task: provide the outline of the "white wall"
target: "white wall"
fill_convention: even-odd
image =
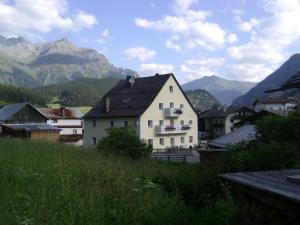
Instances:
[[[52,120],[48,120],[47,122],[48,124],[53,126],[61,128],[60,135],[70,135],[74,134],[73,131],[76,130],[77,132],[77,134],[82,134],[82,132],[83,128],[74,127],[67,127],[70,126],[82,126],[82,120],[72,119],[58,119],[57,122],[56,122]]]

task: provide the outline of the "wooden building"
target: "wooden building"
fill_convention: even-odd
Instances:
[[[0,108],[0,136],[6,136],[17,137],[35,139],[58,140],[59,136],[60,129],[47,124],[47,118],[32,106],[28,101],[24,103],[18,103],[14,104],[6,105]]]
[[[220,175],[221,179],[229,184],[235,200],[238,206],[240,216],[241,224],[260,225],[265,225],[269,224],[276,225],[300,225],[300,169],[297,170],[268,171],[256,172],[236,173],[232,173]]]

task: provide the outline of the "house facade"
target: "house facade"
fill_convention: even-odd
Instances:
[[[185,95],[173,74],[166,74],[140,78],[129,77],[125,80],[122,80],[103,97],[103,99],[96,104],[91,111],[84,116],[84,146],[96,145],[98,141],[107,135],[107,129],[114,127],[123,127],[129,126],[133,128],[141,139],[144,140],[155,149],[164,149],[177,147],[184,148],[189,148],[198,145],[198,130],[197,115],[195,111]]]
[[[76,145],[82,145],[83,133],[83,123],[81,119],[81,115],[80,115],[75,111],[71,109],[62,107],[63,108],[38,108],[38,111],[44,115],[47,119],[47,124],[56,127],[60,129],[60,140],[68,143],[72,143]]]
[[[271,97],[267,97],[269,98],[264,98],[258,99],[253,103],[253,107],[256,112],[259,112],[263,110],[278,111],[286,111],[291,110],[294,106],[295,108],[295,104],[291,102],[291,100],[284,98],[278,97],[280,98]]]
[[[214,139],[222,136],[231,132],[236,128],[235,125],[238,122],[256,113],[254,111],[246,107],[232,107],[230,108],[218,107],[213,109],[212,109],[205,112],[199,115],[199,124],[202,124],[201,128],[200,126],[200,131],[205,132],[208,139]]]

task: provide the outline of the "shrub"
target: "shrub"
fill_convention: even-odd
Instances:
[[[97,147],[100,151],[105,153],[118,155],[127,157],[131,159],[137,159],[149,157],[151,153],[152,149],[152,147],[147,145],[144,141],[140,140],[135,131],[131,128],[121,127],[123,128],[111,128],[107,130],[108,136],[104,138],[98,143]]]

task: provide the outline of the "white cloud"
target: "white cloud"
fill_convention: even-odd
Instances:
[[[15,0],[10,3],[6,1],[0,1],[0,33],[9,36],[14,36],[28,34],[33,34],[46,33],[51,31],[54,29],[59,29],[76,32],[84,28],[92,27],[97,21],[94,15],[80,11],[76,14],[70,14],[68,5],[66,0],[49,0],[45,1],[27,0]]]
[[[218,68],[224,65],[225,63],[225,59],[223,58],[208,58],[204,59],[194,59],[186,60],[185,63],[180,66],[180,70],[182,74],[183,74],[186,81],[188,81],[201,78],[201,77],[206,76],[214,75],[218,74]]]
[[[228,43],[232,44],[238,41],[238,38],[236,34],[229,34],[227,37],[227,39]]]
[[[255,80],[260,80],[269,74],[273,68],[278,67],[283,61],[286,58],[285,51],[287,47],[300,38],[300,0],[268,0],[264,1],[263,8],[267,14],[267,16],[260,18],[252,18],[249,22],[238,21],[243,31],[250,31],[250,41],[241,45],[231,47],[227,49],[228,56],[235,61],[229,68],[231,68],[232,75],[240,72],[240,79]]]
[[[128,59],[138,59],[142,62],[148,61],[154,58],[157,53],[155,52],[157,51],[147,49],[146,47],[138,46],[136,47],[129,48],[125,50],[125,55],[126,55]]]
[[[197,2],[196,0],[177,0],[175,2],[174,11],[175,15],[164,15],[161,19],[157,20],[149,20],[142,18],[137,18],[134,20],[136,25],[139,27],[156,30],[162,32],[170,32],[172,37],[167,39],[167,47],[172,48],[176,50],[184,48],[193,49],[198,47],[204,49],[213,50],[222,47],[226,41],[226,31],[221,28],[217,23],[211,22],[208,19],[211,13],[206,11],[195,11],[190,9],[191,5]],[[173,35],[179,38],[176,40],[172,40]]]
[[[105,29],[101,34],[97,41],[99,44],[103,44],[107,43],[108,39],[109,41],[110,35],[109,30],[107,29]]]
[[[147,76],[152,75],[159,73],[159,74],[172,73],[174,69],[174,66],[169,64],[162,64],[151,63],[147,64],[141,64],[139,68],[139,72],[143,75]]]

